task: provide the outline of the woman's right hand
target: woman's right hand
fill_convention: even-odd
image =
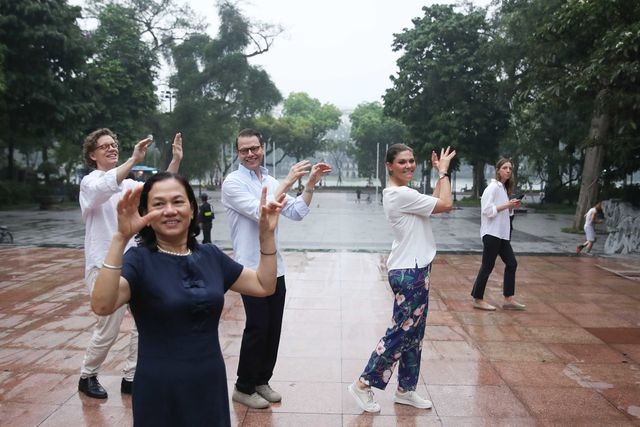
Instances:
[[[134,189],[127,191],[117,205],[118,223],[118,231],[124,238],[128,240],[141,230],[145,226],[161,216],[162,212],[159,210],[154,210],[143,216],[139,215],[138,208],[141,194],[143,186],[141,185]]]

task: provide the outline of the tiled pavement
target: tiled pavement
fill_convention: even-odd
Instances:
[[[239,426],[522,426],[640,426],[640,282],[618,276],[609,270],[640,270],[640,260],[596,257],[518,256],[517,295],[527,306],[527,312],[481,312],[471,309],[469,290],[479,267],[480,255],[439,254],[434,263],[430,306],[418,390],[434,402],[433,410],[423,410],[392,404],[393,385],[376,393],[383,410],[378,415],[362,414],[345,388],[360,372],[391,317],[392,297],[386,283],[383,254],[339,252],[290,252],[286,253],[288,292],[279,360],[271,383],[285,398],[267,410],[250,410],[232,402],[232,422]],[[93,322],[83,282],[83,254],[81,249],[1,246],[0,257],[0,426],[131,426],[131,399],[118,393],[126,337],[123,333],[108,357],[100,378],[111,397],[101,402],[77,394],[78,372]],[[240,296],[229,291],[219,330],[231,390],[235,374],[244,319]],[[488,286],[487,301],[500,303],[500,261]],[[127,330],[132,321],[128,316],[122,330]]]

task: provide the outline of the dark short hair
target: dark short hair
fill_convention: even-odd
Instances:
[[[393,162],[398,154],[405,151],[411,151],[413,154],[413,149],[408,146],[405,144],[399,143],[398,143],[391,145],[387,150],[385,159],[386,163],[393,163]]]
[[[239,132],[236,138],[236,149],[238,149],[238,141],[240,137],[252,137],[254,136],[258,138],[260,145],[263,145],[263,142],[261,133],[254,129],[250,128],[245,128]]]
[[[198,217],[198,206],[195,194],[191,186],[186,179],[179,175],[164,171],[151,176],[145,183],[142,190],[138,209],[140,215],[146,214],[148,210],[148,195],[154,185],[158,182],[170,179],[175,179],[184,187],[191,207],[193,211],[193,217],[189,225],[188,234],[187,247],[192,250],[197,250],[198,243],[196,237],[200,231],[197,219]],[[157,252],[157,240],[154,229],[147,225],[141,229],[135,238],[139,246],[143,246]]]
[[[201,200],[204,201],[208,200],[208,195],[205,193],[204,193],[200,195]]]
[[[83,157],[86,164],[90,167],[96,169],[97,165],[95,161],[90,156],[95,150],[97,146],[97,142],[99,138],[105,135],[111,136],[117,144],[118,140],[117,135],[107,128],[100,128],[90,133],[85,139],[83,145]]]

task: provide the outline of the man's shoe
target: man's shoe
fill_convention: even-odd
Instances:
[[[259,385],[255,387],[258,394],[262,397],[268,401],[272,403],[281,402],[282,398],[281,394],[275,391],[271,388],[269,384]]]
[[[348,386],[348,391],[354,398],[358,406],[363,410],[367,412],[373,412],[371,413],[379,412],[381,409],[380,405],[374,400],[374,395],[370,387],[364,390],[358,388],[355,382]]]
[[[107,399],[108,395],[105,389],[102,387],[97,378],[97,376],[92,376],[85,378],[80,378],[78,386],[78,390],[83,393],[89,397],[99,399]]]
[[[505,310],[516,310],[520,311],[525,310],[526,306],[515,301],[510,301],[512,302],[505,302],[502,307]]]
[[[483,300],[477,300],[479,301],[474,301],[473,308],[481,310],[490,311],[495,311],[496,309],[497,308],[488,303]]]
[[[126,394],[132,394],[132,389],[133,381],[130,381],[124,378],[122,378],[121,385],[121,393]]]
[[[250,394],[243,393],[234,388],[234,391],[232,395],[232,400],[254,409],[263,409],[269,407],[269,402],[256,392]]]
[[[417,408],[424,409],[428,409],[432,408],[432,402],[419,396],[417,392],[413,391],[409,391],[401,392],[397,390],[394,396],[394,402],[400,404],[409,405]]]

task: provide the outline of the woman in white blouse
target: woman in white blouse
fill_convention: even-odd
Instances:
[[[453,204],[448,170],[451,159],[455,156],[455,150],[441,150],[440,159],[432,152],[432,164],[439,172],[440,177],[436,185],[433,196],[424,195],[407,186],[412,180],[416,167],[413,151],[405,144],[394,144],[387,150],[386,163],[389,173],[389,181],[383,193],[383,203],[385,214],[394,234],[394,239],[387,263],[389,285],[394,294],[393,323],[379,341],[361,375],[347,389],[362,410],[369,412],[380,412],[380,405],[375,401],[371,387],[385,390],[394,369],[398,364],[398,387],[393,400],[397,403],[427,409],[432,408],[432,403],[419,395],[416,391],[420,368],[422,343],[424,337],[429,295],[429,280],[432,261],[436,253],[430,218],[432,214],[451,211]]]
[[[517,302],[512,298],[515,293],[515,277],[517,266],[517,262],[510,243],[511,231],[511,223],[510,218],[513,214],[513,209],[518,208],[522,202],[516,198],[510,198],[513,190],[512,164],[509,159],[501,158],[496,165],[496,173],[495,177],[483,192],[481,200],[481,227],[480,232],[483,243],[482,265],[475,281],[471,294],[474,299],[474,308],[482,310],[494,311],[496,307],[488,303],[483,299],[487,281],[494,267],[498,254],[505,264],[503,284],[503,292],[504,298],[503,309],[518,310],[524,310],[526,306]]]

